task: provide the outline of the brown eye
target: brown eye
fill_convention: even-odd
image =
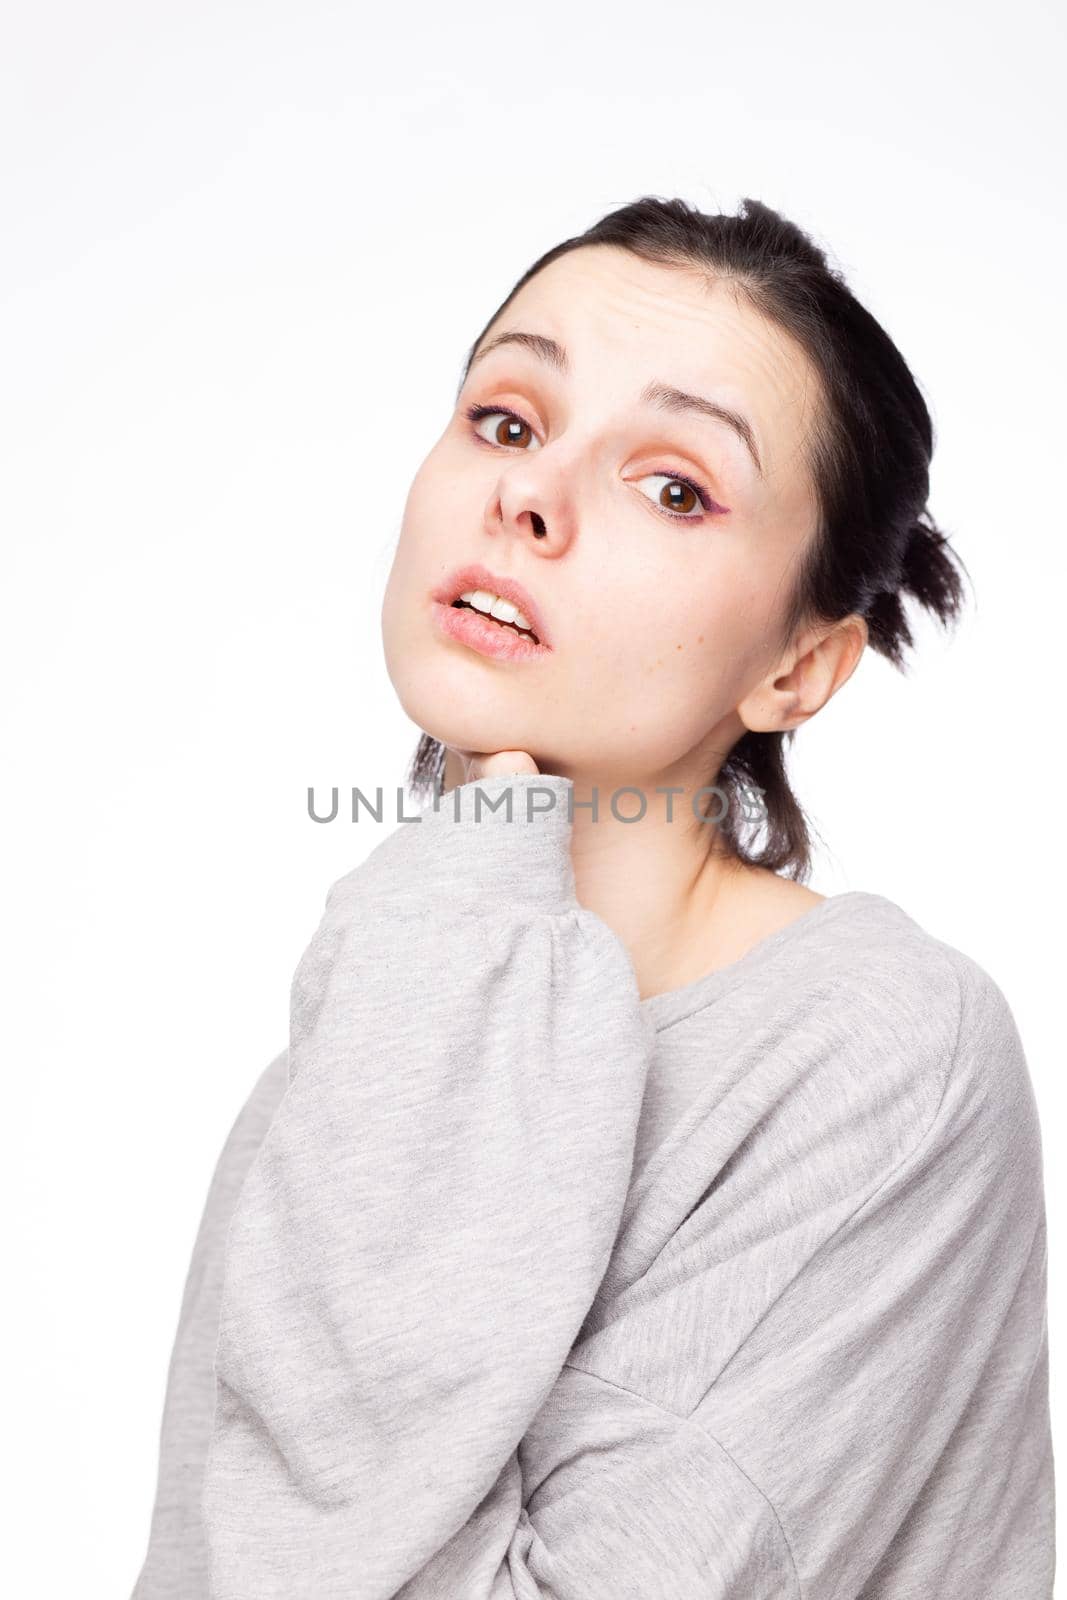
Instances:
[[[536,438],[529,425],[514,413],[507,410],[485,406],[474,406],[466,413],[475,427],[475,432],[487,442],[506,447],[524,449]],[[491,419],[501,419],[484,432],[479,424]]]
[[[694,483],[690,482],[687,478],[660,473],[655,473],[640,481],[660,481],[663,485],[656,499],[659,508],[684,520],[701,520],[700,515],[693,515],[694,511],[701,513],[709,509],[709,502]]]
[[[660,492],[659,501],[666,508],[685,513],[694,509],[697,503],[696,497],[693,491],[686,485],[673,480]]]
[[[527,425],[519,419],[505,416],[494,430],[495,441],[501,444],[520,445],[525,442],[524,435],[529,435],[530,431]]]

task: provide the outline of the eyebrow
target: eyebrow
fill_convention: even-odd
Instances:
[[[640,393],[639,400],[645,404],[667,412],[679,413],[692,412],[724,423],[737,434],[745,445],[762,479],[764,474],[753,427],[743,415],[718,403],[658,381],[650,381]],[[481,346],[470,358],[463,376],[464,383],[474,364],[502,345],[515,344],[527,349],[536,357],[564,375],[570,371],[567,354],[563,346],[552,338],[523,331],[511,331],[498,334]]]

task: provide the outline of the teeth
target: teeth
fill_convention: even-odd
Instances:
[[[503,622],[509,622],[517,628],[533,632],[532,624],[518,608],[511,603],[487,591],[481,590],[463,592],[459,598],[478,610]]]

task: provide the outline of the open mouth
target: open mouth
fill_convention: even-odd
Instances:
[[[489,611],[461,597],[457,600],[453,600],[453,608],[457,611],[475,611],[489,622],[496,622],[497,627],[504,627],[514,634],[518,634],[522,638],[531,638],[536,646],[541,642],[531,627],[518,627],[516,623],[500,616],[495,616]],[[518,611],[518,618],[522,618],[522,611]],[[516,610],[514,605],[511,610]]]

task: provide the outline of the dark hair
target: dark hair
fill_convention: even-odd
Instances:
[[[909,595],[946,625],[957,618],[962,605],[961,561],[926,511],[934,431],[927,405],[903,357],[876,319],[858,302],[826,255],[799,227],[759,201],[745,197],[736,214],[706,214],[682,199],[646,196],[607,214],[590,228],[547,251],[522,276],[475,340],[465,362],[464,373],[489,329],[526,282],[559,256],[586,245],[614,245],[656,264],[675,265],[733,281],[740,296],[799,343],[821,378],[825,398],[808,447],[820,518],[814,537],[796,573],[782,629],[783,646],[808,622],[834,622],[856,612],[867,620],[870,646],[904,671],[904,651],[914,645],[902,602]],[[749,865],[784,873],[802,882],[811,870],[810,826],[787,780],[784,757],[794,729],[781,732],[745,731],[727,754],[715,781],[727,802],[715,832],[729,853]],[[408,784],[420,800],[441,789],[445,747],[424,733],[409,768]],[[740,801],[755,788],[763,810],[753,826]]]

